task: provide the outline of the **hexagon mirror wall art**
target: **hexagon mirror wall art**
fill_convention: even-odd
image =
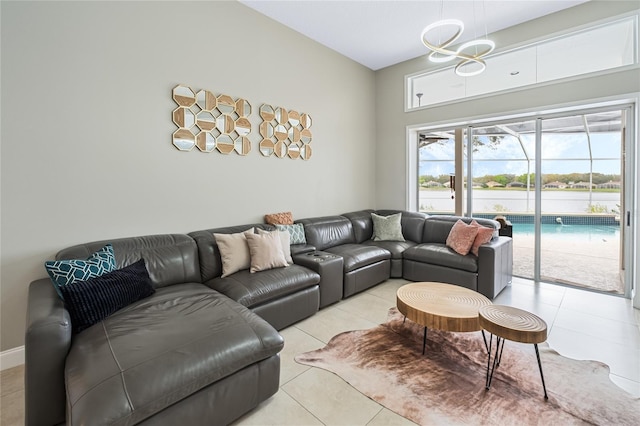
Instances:
[[[216,151],[222,154],[229,154],[234,151],[239,155],[246,156],[251,150],[251,143],[248,136],[253,128],[248,118],[252,111],[251,104],[246,100],[241,98],[237,99],[225,94],[216,95],[208,90],[194,91],[190,86],[178,85],[172,91],[172,97],[178,107],[172,112],[172,120],[179,129],[172,134],[172,143],[179,151],[191,151],[196,146],[199,151],[207,153]]]
[[[274,156],[278,158],[284,158],[310,160],[312,151],[311,147],[312,135],[310,128],[312,123],[311,115],[293,110],[287,110],[281,107],[277,107],[267,104],[263,104],[259,110],[259,114],[263,121],[259,126],[260,136],[263,138],[259,145],[259,149],[261,154],[266,157]]]

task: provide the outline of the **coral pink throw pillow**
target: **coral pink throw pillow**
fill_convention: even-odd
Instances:
[[[473,243],[471,248],[471,252],[476,256],[478,256],[479,250],[479,246],[483,244],[487,243],[493,238],[494,229],[483,226],[479,224],[476,220],[472,220],[471,225],[478,227],[478,232]]]
[[[468,225],[459,219],[452,228],[446,240],[446,245],[461,255],[467,255],[471,249],[471,248],[478,233],[478,226]]]

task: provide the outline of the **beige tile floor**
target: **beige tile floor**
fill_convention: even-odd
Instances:
[[[343,331],[369,328],[385,321],[388,309],[395,305],[395,291],[408,281],[394,279],[322,310],[314,316],[281,331],[286,343],[281,356],[281,380],[279,392],[254,410],[235,422],[236,425],[409,425],[413,423],[365,397],[338,377],[323,370],[297,364],[293,359],[295,354],[323,347],[330,338]],[[580,359],[594,359],[607,363],[611,369],[611,380],[633,395],[640,397],[640,312],[633,309],[628,299],[547,284],[538,284],[522,279],[515,279],[513,285],[502,292],[493,302],[514,306],[534,312],[547,322],[549,330],[549,344],[564,356]],[[1,425],[20,425],[24,423],[24,402],[23,367],[2,371],[1,380],[2,394],[0,403]]]

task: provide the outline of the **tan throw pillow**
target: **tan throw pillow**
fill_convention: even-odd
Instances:
[[[281,244],[285,258],[289,264],[292,264],[293,262],[291,254],[290,237],[289,233],[285,231],[281,232],[276,230],[277,231],[270,231],[278,234],[281,242]],[[271,232],[258,228],[258,234],[263,235]]]
[[[483,244],[487,243],[491,240],[493,236],[494,230],[493,228],[489,228],[481,225],[474,219],[471,223],[472,226],[476,226],[478,228],[478,232],[474,240],[473,244],[471,248],[471,252],[476,256],[478,256],[479,250],[479,246]]]
[[[250,268],[250,253],[246,238],[246,236],[254,234],[254,227],[242,233],[230,234],[223,234],[215,233],[213,234],[219,249],[221,257],[223,271],[221,277],[223,278],[241,270]]]
[[[250,272],[253,273],[279,267],[284,267],[288,266],[282,247],[280,237],[275,233],[272,232],[267,234],[257,234],[247,235],[246,238],[249,248],[251,258],[250,263]]]
[[[294,223],[293,221],[292,212],[279,212],[281,213],[268,214],[264,216],[265,223],[273,225],[279,224],[282,225],[290,225]]]
[[[478,226],[468,225],[460,219],[454,224],[451,230],[446,241],[446,245],[461,255],[467,255],[469,252],[473,244],[478,231]]]

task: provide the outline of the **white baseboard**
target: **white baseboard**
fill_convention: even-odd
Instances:
[[[24,364],[25,360],[25,347],[21,346],[0,352],[0,370],[3,370],[15,367]]]

